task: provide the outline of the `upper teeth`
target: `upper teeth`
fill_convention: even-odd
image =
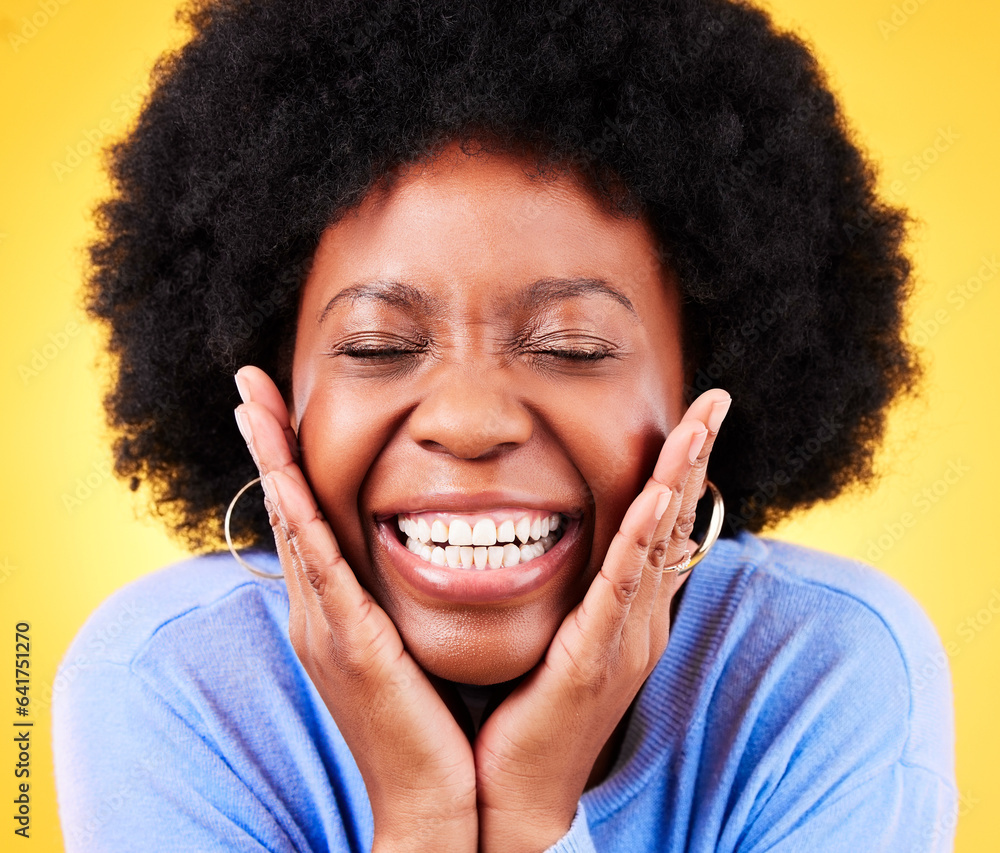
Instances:
[[[440,514],[399,515],[396,522],[407,537],[406,548],[429,562],[454,567],[483,569],[514,566],[542,555],[554,545],[558,538],[554,533],[559,527],[562,519],[559,513],[512,513],[508,511],[495,518],[482,516],[461,518]],[[519,547],[515,539],[523,543]]]
[[[558,513],[546,514],[531,513],[523,515],[515,521],[513,518],[504,518],[498,523],[492,518],[480,517],[471,524],[469,519],[451,518],[444,516],[433,517],[429,520],[423,515],[398,515],[397,522],[400,530],[409,537],[426,544],[431,542],[461,546],[491,546],[500,543],[512,543],[516,539],[525,544],[532,540],[540,540],[559,527],[561,518]]]

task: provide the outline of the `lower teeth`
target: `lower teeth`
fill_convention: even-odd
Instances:
[[[547,552],[559,540],[559,534],[554,532],[536,541],[519,546],[513,543],[491,546],[444,546],[427,544],[413,538],[407,538],[406,548],[424,560],[436,565],[479,570],[507,567],[523,564]]]

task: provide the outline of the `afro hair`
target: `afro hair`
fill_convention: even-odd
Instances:
[[[115,471],[135,488],[145,482],[153,507],[194,551],[220,547],[224,511],[235,491],[257,474],[231,416],[239,401],[231,375],[243,364],[257,364],[287,389],[299,291],[322,232],[396,167],[419,159],[447,141],[488,138],[501,147],[532,150],[539,165],[571,168],[623,214],[648,216],[682,289],[685,356],[691,377],[687,398],[718,384],[735,400],[710,462],[710,475],[728,501],[725,534],[761,530],[793,511],[870,480],[889,404],[916,388],[920,365],[901,335],[911,272],[904,250],[906,214],[878,199],[873,168],[860,151],[809,48],[748,3],[716,0],[219,0],[191,3],[181,12],[192,38],[154,68],[151,92],[131,132],[108,152],[113,194],[99,206],[85,299],[89,315],[105,323],[115,379],[105,401],[115,440]],[[233,534],[241,543],[274,547],[267,518],[244,504],[233,516]]]

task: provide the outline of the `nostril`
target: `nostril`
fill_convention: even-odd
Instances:
[[[490,459],[523,445],[530,439],[533,431],[533,417],[517,399],[500,389],[487,389],[488,382],[481,377],[458,387],[453,383],[444,388],[436,387],[422,399],[409,416],[408,431],[414,442],[430,452],[444,452],[460,459]]]

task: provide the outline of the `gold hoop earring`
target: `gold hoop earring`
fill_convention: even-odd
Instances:
[[[724,502],[720,490],[710,481],[706,479],[706,484],[712,494],[713,500],[712,515],[704,538],[695,551],[673,566],[667,567],[663,572],[674,572],[678,575],[682,575],[692,570],[696,564],[704,558],[717,540],[722,530],[724,519]]]
[[[248,571],[256,576],[267,579],[284,579],[283,573],[268,573],[254,567],[247,562],[237,553],[232,540],[230,530],[230,521],[233,510],[240,497],[249,489],[256,484],[261,482],[261,478],[257,477],[246,484],[238,491],[229,504],[224,518],[224,529],[226,541],[230,552],[236,561]]]

